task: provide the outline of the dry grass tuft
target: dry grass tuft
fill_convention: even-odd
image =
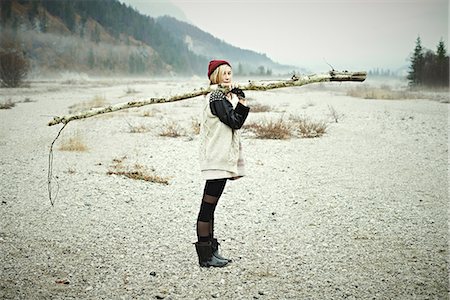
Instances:
[[[306,138],[311,138],[320,137],[327,132],[326,131],[326,130],[328,126],[326,122],[320,121],[313,121],[308,118],[299,117],[295,116],[291,116],[290,119],[293,123],[294,128],[298,131],[301,137]]]
[[[127,85],[127,89],[125,91],[126,94],[134,94],[139,93],[137,90],[128,86]]]
[[[97,95],[92,100],[83,102],[81,103],[75,104],[69,107],[69,113],[71,114],[75,113],[89,110],[93,108],[97,108],[102,107],[108,105],[108,104],[105,98]]]
[[[144,125],[143,124],[137,125],[133,125],[128,122],[127,123],[129,127],[129,132],[132,133],[145,133],[150,131],[150,129]]]
[[[159,134],[161,136],[166,137],[170,137],[174,138],[179,137],[184,135],[178,124],[174,123],[176,122],[171,121],[162,126],[164,127],[163,128]]]
[[[200,133],[200,127],[201,125],[199,120],[195,118],[193,118],[191,124],[192,129],[194,134],[197,135]]]
[[[79,133],[76,133],[71,137],[64,139],[62,139],[61,144],[58,149],[62,151],[63,151],[83,152],[88,150],[88,147],[87,147]]]
[[[254,103],[252,102],[251,106],[250,104],[251,112],[254,113],[265,112],[269,112],[273,109],[270,106],[261,104],[259,103]]]
[[[113,163],[107,172],[107,175],[115,175],[124,176],[128,178],[136,180],[140,180],[167,185],[169,184],[168,178],[166,178],[152,173],[156,170],[148,170],[143,165],[136,163],[132,166],[125,166],[124,163],[126,156],[114,159],[113,158]]]
[[[362,85],[351,89],[347,91],[346,95],[349,96],[365,99],[395,100],[415,99],[424,98],[429,98],[425,95],[417,92],[405,90],[393,90],[390,86],[386,85],[382,85],[379,87],[374,87],[366,85]]]
[[[10,109],[15,106],[15,103],[13,102],[9,99],[7,100],[2,103],[0,103],[0,109]]]
[[[330,118],[336,123],[338,123],[338,122],[344,115],[340,113],[338,113],[334,107],[330,105],[328,105],[329,113]]]
[[[67,171],[66,172],[66,173],[71,174],[75,174],[76,172],[76,170],[74,168],[70,167],[69,167]]]
[[[247,129],[251,131],[255,134],[256,138],[265,139],[289,139],[293,135],[291,125],[287,122],[280,118],[279,120],[275,121],[270,120],[257,123],[251,123],[247,125],[244,125],[244,129]]]
[[[150,110],[145,111],[142,113],[142,117],[153,117],[158,113],[161,111],[157,109],[152,109]]]
[[[37,102],[36,100],[33,100],[27,97],[22,101],[20,102],[24,103],[28,103]]]
[[[412,89],[406,88],[400,90],[396,90],[387,85],[382,85],[379,87],[371,87],[367,85],[362,85],[348,91],[346,95],[366,99],[398,100],[422,99],[426,99],[436,101],[443,103],[449,103],[450,99],[448,95],[448,89],[432,88],[424,87],[416,88]]]

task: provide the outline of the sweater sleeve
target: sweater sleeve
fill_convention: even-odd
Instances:
[[[243,125],[248,115],[250,109],[246,106],[238,102],[238,104],[234,110],[231,103],[221,91],[216,90],[211,93],[210,98],[210,107],[212,114],[217,116],[220,120],[222,122],[228,126],[233,129],[240,129]]]

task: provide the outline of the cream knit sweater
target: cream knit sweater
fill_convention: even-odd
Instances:
[[[240,152],[240,131],[231,128],[222,122],[220,120],[217,116],[213,115],[210,108],[210,93],[205,96],[202,108],[202,118],[200,130],[200,153],[199,158],[200,162],[200,166],[202,173],[207,173],[210,171],[225,171],[223,172],[217,172],[217,174],[227,174],[231,177],[240,176],[244,174],[239,174],[238,163]],[[237,96],[233,94],[232,102],[234,109],[238,101]],[[223,178],[223,176],[218,176]],[[213,178],[205,178],[209,179]]]

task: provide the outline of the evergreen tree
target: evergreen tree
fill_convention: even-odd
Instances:
[[[238,67],[236,74],[236,75],[240,75],[240,76],[244,75],[243,67],[241,62],[239,62]]]
[[[136,65],[136,61],[135,56],[133,53],[129,55],[128,62],[128,71],[130,74],[134,74],[135,73]]]
[[[52,15],[58,16],[60,17],[63,9],[62,5],[63,3],[62,1],[46,0],[41,0],[41,3],[44,8],[48,10],[48,12]]]
[[[95,59],[94,52],[92,48],[90,48],[88,54],[88,65],[90,69],[93,69],[95,65]]]
[[[100,31],[97,25],[98,24],[95,24],[93,32],[91,32],[91,40],[96,43],[98,44],[100,41]]]
[[[31,6],[31,7],[28,12],[28,18],[30,22],[33,26],[34,29],[35,19],[39,12],[38,13],[39,7],[39,2],[37,1],[32,1]]]
[[[422,84],[422,77],[421,79],[422,72],[424,65],[424,59],[423,48],[422,48],[420,36],[418,36],[416,40],[416,44],[413,55],[411,59],[410,71],[409,72],[407,78],[409,80],[409,84],[412,86],[416,86]]]
[[[257,68],[258,72],[257,74],[261,76],[265,74],[265,68],[264,66],[260,66]]]
[[[436,60],[436,56],[431,50],[427,50],[423,56],[423,62],[422,67],[418,76],[420,79],[420,85],[427,86],[434,86],[438,85],[438,76],[436,67],[437,65]]]
[[[76,23],[75,16],[74,8],[73,7],[73,3],[70,1],[63,1],[64,5],[63,4],[62,18],[70,31],[74,31]]]
[[[442,86],[448,86],[449,84],[449,59],[447,55],[447,51],[445,47],[444,40],[443,42],[442,38],[438,44],[436,54],[436,62],[437,66],[436,66],[438,77],[438,84]]]
[[[47,16],[45,11],[42,11],[39,18],[39,30],[44,33],[47,32],[48,28],[48,21]]]
[[[12,0],[4,0],[0,1],[1,20],[2,25],[3,24],[6,24],[9,20],[11,18],[11,14]]]

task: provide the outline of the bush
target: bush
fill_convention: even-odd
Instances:
[[[194,134],[196,135],[200,134],[200,129],[201,125],[199,120],[197,119],[192,119],[192,124],[191,122],[192,129]]]
[[[253,132],[257,138],[264,139],[289,139],[292,135],[291,125],[284,121],[280,118],[279,120],[275,121],[270,120],[259,123],[252,123],[248,125],[244,125],[244,128],[249,130]]]
[[[159,134],[161,136],[165,137],[169,137],[176,138],[181,136],[185,134],[183,132],[182,134],[180,127],[173,121],[169,122],[167,122],[167,123],[163,125],[163,128]]]
[[[11,87],[11,88],[20,86],[27,75],[30,68],[30,64],[28,58],[26,58],[18,40],[8,34],[4,34],[0,41],[0,77],[1,85],[5,87]]]
[[[67,151],[80,152],[84,152],[88,150],[88,148],[84,142],[83,139],[78,132],[76,134],[71,137],[68,138],[63,140],[59,148],[60,151]]]
[[[110,166],[108,172],[107,170],[107,175],[115,175],[124,176],[128,178],[136,180],[140,180],[167,185],[169,184],[169,178],[161,176],[154,174],[155,169],[149,170],[144,166],[137,163],[132,166],[128,166],[124,165],[124,160],[128,157],[124,156],[125,157],[113,159],[113,165]]]
[[[301,137],[306,138],[311,138],[320,137],[324,134],[326,133],[327,125],[325,122],[321,121],[313,121],[307,118],[292,116],[291,117],[292,122],[293,120],[294,126],[298,131]]]
[[[2,103],[0,103],[0,109],[10,109],[15,106],[15,103],[13,102],[9,99],[8,100]]]
[[[139,125],[133,125],[129,123],[128,122],[129,128],[129,132],[132,133],[145,133],[150,131],[150,129],[144,125],[143,124]]]
[[[252,113],[263,112],[270,112],[272,110],[270,106],[261,104],[259,103],[252,103],[251,106],[251,111]]]

